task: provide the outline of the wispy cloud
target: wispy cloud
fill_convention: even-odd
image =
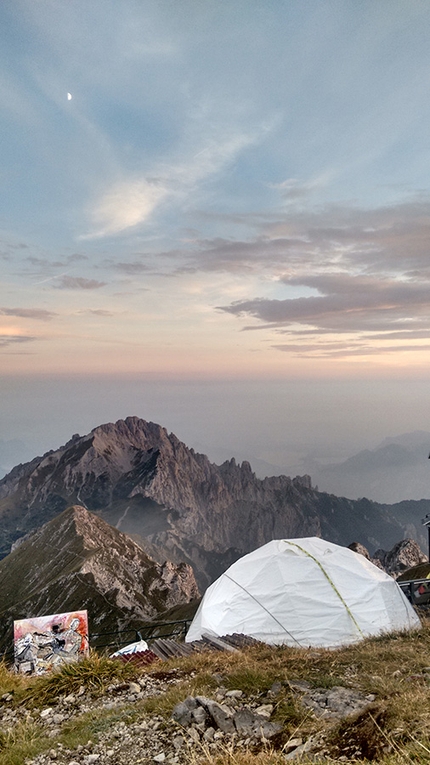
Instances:
[[[269,127],[265,125],[258,130],[250,131],[233,130],[228,128],[216,130],[208,124],[207,129],[213,134],[207,139],[198,138],[201,148],[197,151],[185,151],[186,156],[170,163],[164,162],[154,167],[152,173],[143,178],[117,182],[103,192],[89,212],[92,229],[89,233],[79,236],[80,240],[91,240],[119,234],[148,221],[159,206],[164,202],[175,199],[183,201],[198,187],[199,183],[217,174],[233,161],[244,149],[259,140],[261,136]]]
[[[106,282],[104,282],[92,279],[88,279],[83,277],[77,277],[65,275],[56,281],[54,285],[56,289],[75,290],[93,290],[98,289],[106,285]]]
[[[28,342],[32,342],[38,339],[37,337],[26,335],[10,335],[0,334],[0,347],[5,347],[11,345],[23,343]]]
[[[85,309],[87,310],[78,311],[77,314],[80,315],[88,315],[86,314],[93,315],[103,317],[110,317],[114,316],[114,313],[108,310],[102,309]]]
[[[115,184],[103,194],[92,210],[90,215],[94,230],[90,233],[81,236],[80,239],[95,239],[117,234],[146,221],[158,205],[167,196],[168,191],[164,186],[144,180],[139,181],[121,182]]]
[[[121,262],[113,263],[114,267],[120,271],[132,275],[137,275],[149,270],[149,265],[141,261],[133,261],[131,262]]]
[[[12,308],[0,307],[0,315],[10,316],[40,320],[46,321],[51,319],[58,314],[42,309],[18,308]]]

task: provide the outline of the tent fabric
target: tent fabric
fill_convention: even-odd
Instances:
[[[148,645],[146,641],[142,640],[130,644],[123,647],[111,655],[110,658],[114,658],[122,655],[126,655],[144,652],[148,650]]]
[[[236,633],[242,633],[269,644],[298,646],[333,647],[354,643],[367,636],[398,630],[420,628],[420,620],[394,579],[382,571],[361,555],[351,550],[315,537],[272,541],[238,560],[208,588],[186,636],[187,642],[200,639],[203,635],[220,636]]]

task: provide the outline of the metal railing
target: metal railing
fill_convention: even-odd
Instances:
[[[405,595],[412,604],[422,607],[430,607],[430,579],[419,579],[397,582]]]
[[[90,633],[89,638],[90,646],[97,650],[114,647],[118,649],[128,643],[136,642],[142,640],[149,642],[159,637],[164,638],[174,637],[180,640],[184,639],[192,620],[177,620],[179,621],[160,622],[143,625],[137,629],[130,629],[126,630],[94,633]]]

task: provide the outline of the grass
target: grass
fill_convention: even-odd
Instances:
[[[306,741],[310,735],[321,736],[326,763],[339,761],[339,757],[347,757],[348,761],[375,762],[385,765],[430,765],[430,627],[427,623],[420,632],[390,635],[365,640],[353,646],[333,651],[321,649],[300,649],[285,647],[254,646],[235,653],[203,653],[139,669],[93,654],[78,664],[66,665],[53,674],[38,678],[26,678],[11,674],[4,664],[0,664],[0,693],[13,692],[13,700],[8,705],[28,709],[54,704],[58,697],[79,693],[82,688],[95,696],[102,694],[109,685],[125,683],[143,673],[162,680],[174,680],[164,692],[134,703],[111,709],[97,709],[67,721],[56,739],[46,738],[40,725],[31,720],[18,723],[11,730],[0,733],[0,765],[21,765],[25,760],[51,748],[59,742],[71,750],[107,731],[117,721],[137,721],[151,715],[160,715],[168,720],[175,704],[189,695],[213,695],[217,687],[242,690],[244,702],[251,697],[259,703],[273,703],[273,718],[283,723],[283,732],[271,749],[266,747],[260,751],[232,750],[220,745],[215,753],[204,746],[190,751],[189,762],[194,765],[284,765],[289,738],[299,737]],[[317,718],[300,704],[300,695],[291,689],[290,682],[305,680],[313,687],[329,688],[340,685],[376,695],[374,704],[365,712],[338,722]],[[275,681],[281,682],[274,693],[270,691]]]
[[[80,693],[81,689],[95,693],[101,693],[109,685],[114,682],[127,682],[136,675],[136,669],[130,664],[125,664],[91,652],[89,656],[76,663],[63,664],[60,669],[49,674],[36,678],[29,678],[27,688],[21,687],[18,696],[23,703],[34,706],[53,704],[60,696]]]

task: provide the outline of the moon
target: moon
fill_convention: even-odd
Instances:
[[[67,95],[67,99],[68,101],[72,100],[72,96],[70,92],[68,92]]]

